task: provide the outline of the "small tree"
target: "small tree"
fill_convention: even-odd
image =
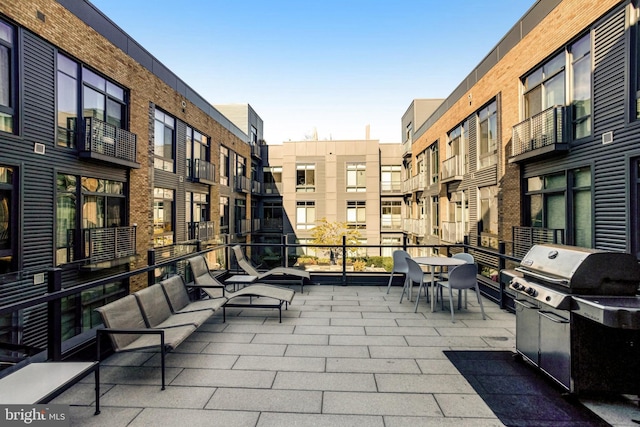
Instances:
[[[325,254],[329,254],[330,259],[335,263],[335,259],[342,254],[342,243],[343,237],[346,237],[346,245],[358,245],[361,234],[357,229],[349,229],[346,222],[330,222],[325,218],[318,220],[316,225],[311,231],[312,238],[311,243],[317,245],[327,245],[336,246],[337,248],[322,249]]]

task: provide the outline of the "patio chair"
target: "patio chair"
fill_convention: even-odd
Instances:
[[[393,265],[390,278],[388,284],[386,293],[389,294],[390,289],[394,273],[404,274],[405,280],[403,287],[403,295],[407,286],[408,272],[408,266],[406,260],[408,258],[410,258],[410,256],[406,251],[402,250],[397,250],[392,253],[393,261]]]
[[[429,303],[429,296],[426,288],[426,284],[432,282],[424,280],[425,273],[422,269],[418,263],[411,258],[406,258],[408,269],[407,278],[405,284],[405,288],[402,293],[400,303],[401,303],[406,290],[409,296],[409,287],[413,286],[413,283],[418,283],[419,285],[418,292],[416,298],[415,308],[417,311],[417,308],[421,290],[424,289],[425,295]]]
[[[223,306],[223,317],[226,322],[226,307],[259,308],[277,308],[279,311],[280,323],[282,318],[282,304],[287,309],[293,298],[296,293],[292,289],[264,284],[255,283],[233,292],[226,291],[226,286],[222,283],[211,273],[203,256],[199,255],[188,259],[188,261],[193,275],[195,286],[201,288],[210,298],[215,299],[221,298],[226,300]],[[253,297],[265,298],[278,301],[274,303],[253,303]],[[239,297],[249,297],[249,304],[231,302],[231,300]]]
[[[438,290],[440,291],[441,301],[441,308],[444,309],[444,304],[442,294],[442,288],[446,287],[449,291],[449,302],[452,322],[455,323],[453,303],[453,289],[457,289],[459,293],[463,290],[474,289],[476,293],[477,299],[481,309],[483,321],[486,319],[477,280],[477,269],[475,264],[465,264],[456,267],[450,272],[448,280],[437,282]]]
[[[265,272],[261,273],[255,268],[245,256],[243,251],[239,244],[232,247],[238,264],[242,270],[249,275],[256,276],[258,282],[282,284],[288,282],[299,283],[301,287],[301,293],[304,293],[304,284],[305,280],[310,280],[310,276],[309,272],[295,268],[281,267],[275,267]]]

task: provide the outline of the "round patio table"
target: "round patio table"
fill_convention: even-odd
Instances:
[[[449,267],[462,265],[466,263],[464,260],[450,257],[430,256],[424,257],[413,257],[412,259],[417,263],[421,265],[425,265],[430,267],[431,277],[431,312],[435,311],[435,267]],[[414,312],[418,311],[417,310],[419,298],[419,290],[418,292]]]

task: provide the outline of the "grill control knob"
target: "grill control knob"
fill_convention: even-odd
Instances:
[[[530,287],[526,287],[524,290],[524,292],[531,296],[536,296],[537,292],[534,288]]]

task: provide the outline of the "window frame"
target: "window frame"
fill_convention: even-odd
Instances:
[[[348,228],[353,229],[366,229],[366,201],[364,200],[346,201],[346,223]],[[356,218],[353,221],[350,217]]]
[[[315,192],[316,188],[315,179],[316,163],[296,163],[296,192]],[[303,171],[302,181],[299,171]]]
[[[175,222],[176,214],[176,190],[168,188],[158,187],[154,187],[153,198],[153,247],[161,247],[170,245],[176,242],[176,226]],[[159,208],[156,203],[162,203],[163,205],[162,231],[156,232],[159,224],[158,217],[158,212]],[[167,224],[168,224],[166,216],[164,213],[164,203],[169,203],[171,211],[169,220],[170,224],[170,230],[165,229]]]
[[[17,105],[18,101],[18,80],[19,76],[18,67],[18,31],[17,27],[0,18],[0,25],[6,26],[10,32],[8,38],[12,38],[10,41],[0,37],[0,48],[7,49],[7,66],[8,74],[7,79],[8,83],[7,86],[8,94],[7,99],[8,105],[0,104],[0,120],[3,116],[7,117],[8,129],[5,129],[5,125],[0,126],[0,132],[13,135],[17,134],[19,126],[18,121],[18,115],[19,109]],[[4,122],[0,121],[0,124]]]
[[[366,182],[367,178],[366,163],[364,162],[348,162],[346,165],[346,172],[345,176],[346,188],[346,192],[366,192]]]
[[[296,230],[310,230],[316,226],[316,216],[315,201],[296,201]],[[301,215],[302,212],[305,215]],[[302,218],[302,221],[299,220]]]
[[[177,122],[176,118],[160,109],[156,107],[154,113],[154,169],[174,173],[176,165],[176,144]],[[171,157],[167,157],[165,156],[167,137],[166,131],[170,129],[171,147]],[[159,126],[162,126],[162,135],[163,143],[161,146],[157,144]],[[163,147],[162,154],[158,153],[159,147]]]

